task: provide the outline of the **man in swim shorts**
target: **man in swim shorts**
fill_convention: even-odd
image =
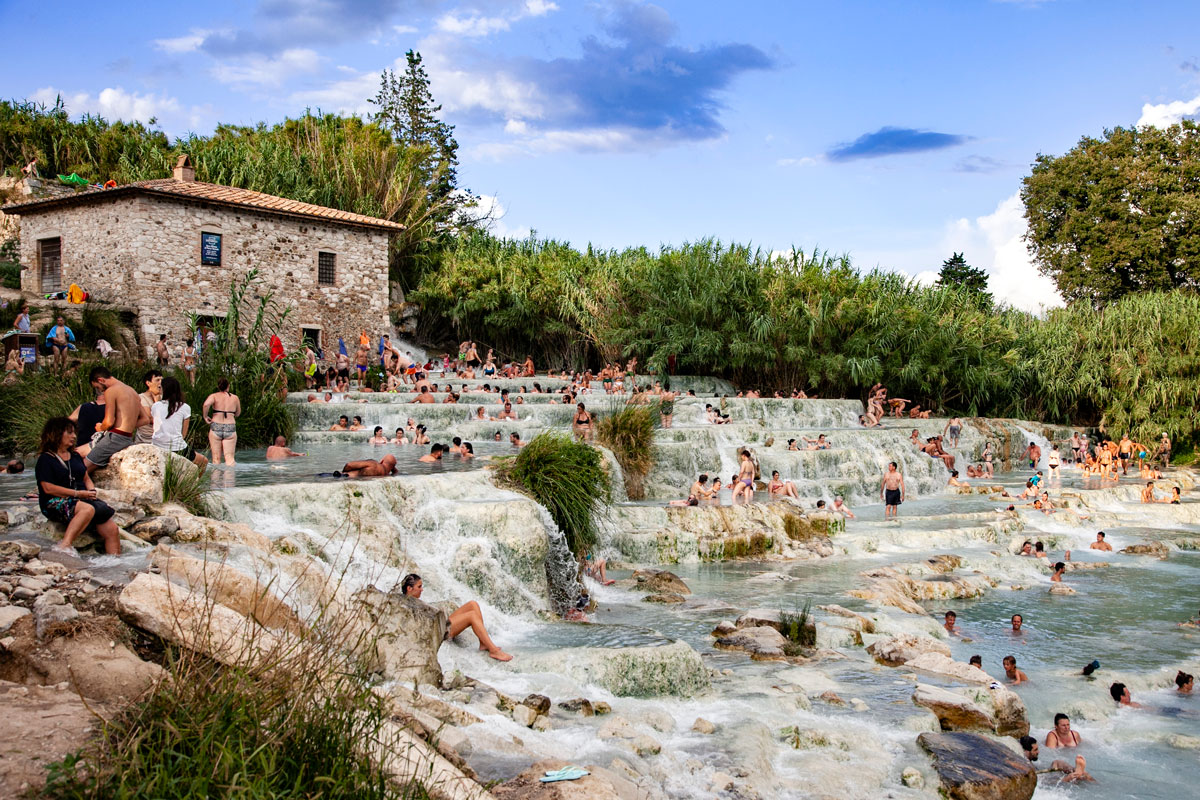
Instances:
[[[1118,446],[1118,454],[1122,470],[1122,475],[1127,475],[1129,462],[1133,455],[1134,444],[1130,439],[1127,433],[1122,436]]]
[[[962,422],[960,418],[956,417],[949,420],[946,425],[943,432],[949,446],[954,447],[958,447],[958,441],[962,426]]]
[[[105,366],[95,366],[89,374],[90,383],[97,392],[103,391],[104,419],[95,426],[99,433],[92,439],[92,446],[85,459],[85,464],[88,472],[107,466],[112,456],[134,444],[134,433],[138,427],[151,422],[150,414],[141,403],[138,393],[131,387],[116,379]]]
[[[898,513],[898,507],[905,498],[905,487],[902,474],[898,470],[897,462],[891,461],[882,479],[880,496],[885,504],[885,519],[889,517],[896,517]]]
[[[1030,463],[1030,469],[1036,469],[1041,457],[1041,449],[1036,443],[1031,441],[1026,449],[1022,454],[1022,458],[1028,458]]]

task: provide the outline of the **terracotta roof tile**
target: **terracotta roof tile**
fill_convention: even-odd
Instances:
[[[347,224],[404,231],[404,225],[390,221],[244,189],[194,181],[177,181],[172,178],[136,182],[111,189],[91,189],[69,195],[10,204],[2,207],[3,213],[16,214],[43,210],[102,197],[113,197],[136,193],[192,199],[311,218],[329,220]]]

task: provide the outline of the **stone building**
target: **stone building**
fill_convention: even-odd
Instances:
[[[40,294],[57,291],[76,282],[95,299],[137,309],[140,344],[148,353],[163,332],[175,351],[186,336],[192,314],[206,322],[225,315],[232,284],[257,268],[264,288],[292,309],[279,335],[290,352],[306,337],[335,352],[339,336],[352,348],[364,329],[374,339],[389,329],[388,252],[389,235],[404,229],[397,223],[242,189],[196,181],[188,156],[181,156],[173,177],[10,204],[0,210],[19,217],[22,290]]]

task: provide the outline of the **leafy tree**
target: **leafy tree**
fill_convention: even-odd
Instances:
[[[1170,127],[1117,128],[1105,131],[1103,138],[1085,137],[1066,154],[1057,158],[1039,154],[1021,192],[1029,228],[1026,243],[1041,272],[1053,278],[1067,301],[1085,301],[1098,306],[1129,293],[1200,286],[1200,129],[1194,121],[1186,121]]]
[[[935,285],[939,287],[961,287],[970,292],[978,295],[990,304],[992,297],[988,289],[988,275],[984,270],[972,267],[967,263],[962,253],[953,253],[952,257],[944,261]]]
[[[372,117],[373,121],[391,134],[398,143],[406,147],[424,151],[418,162],[431,178],[427,182],[433,192],[440,197],[448,196],[457,186],[457,143],[453,135],[454,127],[440,120],[441,104],[435,104],[420,54],[410,49],[406,54],[407,65],[403,74],[398,75],[392,70],[383,70],[379,92],[370,102],[379,108]]]

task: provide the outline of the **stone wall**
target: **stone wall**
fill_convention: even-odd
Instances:
[[[22,289],[39,293],[38,239],[61,237],[63,289],[74,281],[98,299],[139,309],[140,343],[149,355],[160,333],[166,333],[175,353],[187,335],[189,315],[224,316],[231,286],[253,268],[259,269],[263,290],[274,290],[277,300],[293,309],[279,334],[289,352],[299,345],[302,327],[321,329],[324,347],[336,353],[337,337],[344,337],[351,347],[361,329],[376,337],[390,328],[388,317],[388,232],[311,219],[296,219],[253,210],[223,208],[190,201],[144,196],[134,196],[27,214],[21,217]],[[222,234],[221,266],[201,265],[201,231]],[[336,253],[336,278],[333,286],[317,286],[318,250]]]

